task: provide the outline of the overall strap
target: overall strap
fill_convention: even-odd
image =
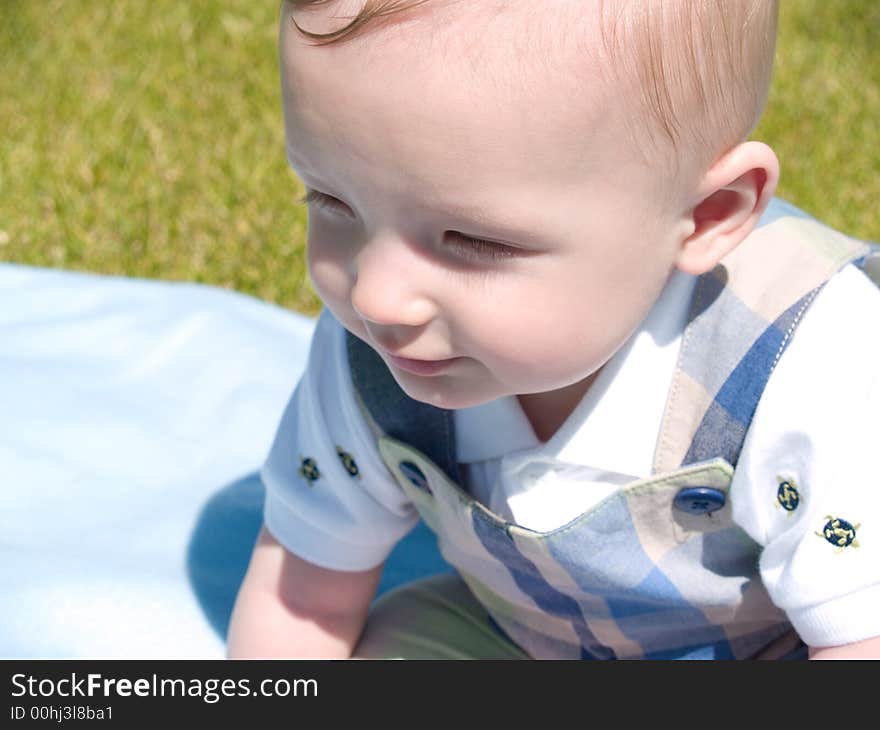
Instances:
[[[748,237],[713,270],[699,277],[668,398],[654,457],[654,474],[721,456],[735,467],[748,429],[769,377],[791,340],[799,321],[826,282],[849,262],[869,267],[879,266],[870,245],[839,233],[787,206],[795,215],[784,215],[767,222]]]
[[[456,456],[453,411],[439,408],[420,402],[406,395],[397,383],[385,363],[372,347],[347,331],[346,336],[350,371],[355,391],[360,399],[362,407],[369,414],[380,431],[386,435],[409,444],[424,454],[442,469],[451,480],[460,484],[460,476]]]

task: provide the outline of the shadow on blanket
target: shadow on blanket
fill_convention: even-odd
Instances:
[[[264,488],[259,475],[255,471],[218,491],[203,507],[193,530],[187,551],[187,573],[200,606],[212,628],[221,638],[225,639],[237,591],[247,569],[250,553],[262,523]],[[433,533],[421,522],[396,547],[385,564],[377,596],[400,584],[419,577],[452,570],[439,554]]]

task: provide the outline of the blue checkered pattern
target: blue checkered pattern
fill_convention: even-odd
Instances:
[[[819,286],[809,292],[781,314],[774,322],[770,323],[750,345],[717,391],[709,408],[705,411],[683,461],[685,465],[720,456],[735,467],[748,428],[773,368],[790,340],[790,335],[800,316],[819,291]],[[691,372],[699,372],[705,364],[688,361],[683,365]],[[728,327],[741,321],[732,317],[721,319]]]

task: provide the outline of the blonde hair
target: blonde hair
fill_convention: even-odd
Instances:
[[[615,81],[631,89],[639,100],[641,109],[656,123],[647,128],[656,146],[665,137],[675,148],[683,144],[696,151],[700,164],[704,166],[736,144],[746,139],[759,121],[765,105],[771,81],[778,17],[778,0],[652,0],[648,2],[624,2],[603,13],[603,40],[606,52],[615,62],[609,65]],[[676,38],[674,43],[663,42],[666,37]]]
[[[770,85],[778,17],[778,0],[595,0],[601,21],[603,53],[609,61],[606,80],[622,98],[636,98],[641,114],[633,114],[629,129],[632,142],[641,152],[646,129],[654,152],[669,149],[677,154],[684,145],[693,151],[701,169],[749,135],[762,115]],[[372,26],[384,25],[383,20],[437,0],[365,0],[349,24],[328,33],[314,33],[304,29],[291,18],[298,31],[317,45],[331,45],[363,34]],[[336,0],[284,0],[294,11],[316,8]]]

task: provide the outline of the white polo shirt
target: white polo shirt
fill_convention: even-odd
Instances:
[[[794,338],[771,376],[746,438],[730,490],[733,518],[763,548],[759,571],[772,600],[786,612],[802,639],[812,646],[838,645],[880,635],[880,477],[876,455],[880,450],[880,291],[857,269],[849,265],[825,286],[802,319]],[[629,481],[649,476],[668,391],[675,368],[695,278],[676,271],[642,325],[605,366],[569,418],[545,444],[537,438],[515,395],[454,412],[458,456],[467,490],[500,517],[541,532],[564,525]],[[371,433],[355,401],[347,361],[344,330],[327,309],[317,323],[306,370],[286,410],[262,474],[266,488],[265,525],[286,549],[322,567],[340,570],[366,570],[382,563],[396,544],[415,524],[419,516],[384,466]],[[829,516],[846,520],[856,528],[857,544],[837,549],[820,534]],[[779,508],[775,498],[778,475],[795,479],[803,502],[795,515]],[[359,475],[354,477],[342,466],[337,446],[356,459]],[[313,482],[300,473],[304,459],[311,459],[320,476]]]

